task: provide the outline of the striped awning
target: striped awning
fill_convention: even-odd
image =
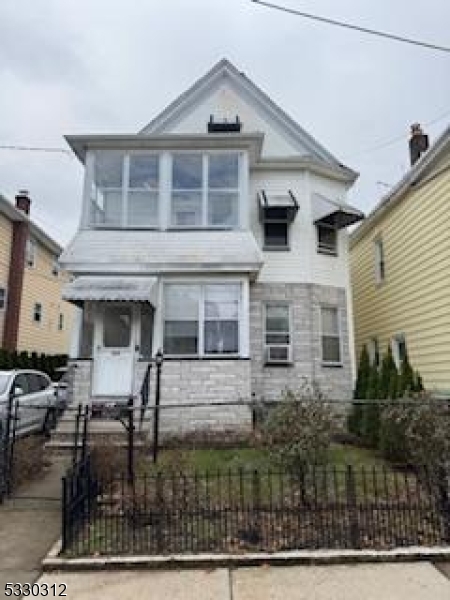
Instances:
[[[81,276],[65,286],[62,295],[64,299],[75,303],[85,301],[125,301],[148,302],[155,305],[156,301],[157,277],[101,276]]]

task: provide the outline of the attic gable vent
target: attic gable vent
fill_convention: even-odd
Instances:
[[[214,121],[213,115],[211,115],[208,124],[207,128],[209,133],[240,133],[242,125],[238,116],[237,115],[235,121],[228,121],[226,118],[221,121]]]

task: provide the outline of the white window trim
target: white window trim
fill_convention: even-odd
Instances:
[[[319,326],[320,342],[321,362],[322,366],[331,367],[343,367],[343,342],[342,331],[341,314],[341,310],[339,306],[331,304],[319,304]],[[322,309],[335,309],[337,312],[338,334],[339,336],[339,345],[340,361],[329,361],[324,359],[323,352],[323,338],[324,334],[323,330]]]
[[[378,367],[380,366],[379,361],[380,361],[379,342],[378,337],[374,336],[369,339],[368,346],[368,351],[370,364]],[[378,349],[378,364],[376,364],[375,360],[377,352]]]
[[[249,299],[249,284],[247,278],[204,278],[200,277],[195,279],[177,278],[166,278],[161,281],[159,301],[159,310],[155,310],[155,319],[154,323],[155,333],[155,339],[158,343],[154,350],[155,353],[159,347],[164,351],[164,324],[165,320],[164,299],[164,285],[200,285],[198,346],[199,351],[195,354],[165,354],[168,358],[181,360],[186,359],[244,359],[249,357],[249,319],[248,315]],[[225,353],[221,354],[217,353],[210,354],[204,353],[204,321],[203,317],[204,305],[204,287],[208,285],[240,285],[240,293],[238,305],[238,353]]]
[[[43,306],[41,302],[35,302],[33,306],[33,310],[32,317],[33,323],[40,326],[43,322]],[[35,315],[39,312],[40,318],[39,320],[36,320]],[[37,306],[41,307],[40,308],[40,312],[36,310]]]
[[[293,318],[293,307],[289,302],[281,300],[282,301],[270,301],[264,302],[263,309],[263,325],[262,323],[263,339],[264,365],[275,365],[286,364],[288,365],[293,363],[293,338],[292,340],[293,330],[292,326]],[[280,306],[287,307],[288,309],[289,331],[287,332],[289,336],[289,344],[267,344],[266,339],[267,333],[267,306]],[[288,346],[288,361],[272,360],[270,361],[265,357],[269,346],[278,346],[283,347]],[[269,334],[273,333],[275,332],[269,332]]]
[[[6,310],[7,302],[7,290],[6,286],[2,286],[4,285],[0,286],[0,292],[4,293],[3,294],[3,305],[0,305],[0,312]]]
[[[375,279],[376,284],[380,285],[384,283],[386,279],[386,267],[383,238],[380,235],[373,240],[374,247]],[[381,264],[384,266],[381,269]]]
[[[244,192],[246,188],[243,165],[245,153],[239,150],[227,149],[221,149],[204,151],[205,150],[175,150],[170,153],[170,187],[168,228],[174,230],[190,230],[194,229],[209,230],[239,230],[242,226],[242,205],[244,202]],[[173,207],[172,205],[174,192],[188,192],[189,190],[180,188],[174,191],[173,184],[173,156],[182,154],[191,155],[202,155],[202,177],[201,200],[201,220],[200,224],[192,225],[179,225],[173,223]],[[224,155],[227,154],[238,155],[238,183],[237,188],[212,188],[212,192],[233,192],[237,193],[238,201],[237,199],[236,216],[237,222],[235,226],[213,225],[208,223],[208,194],[210,190],[208,185],[209,171],[209,157],[216,155]],[[199,191],[195,189],[191,191]]]
[[[35,240],[30,237],[26,241],[25,256],[25,260],[27,268],[34,268],[36,263],[36,259],[37,245]]]
[[[393,359],[397,369],[400,369],[402,362],[400,357],[399,345],[402,341],[407,349],[406,337],[403,333],[399,333],[394,335],[391,340],[391,347]]]

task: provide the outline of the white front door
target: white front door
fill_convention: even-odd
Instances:
[[[104,304],[97,312],[95,327],[93,389],[93,396],[118,396],[122,397],[130,395],[133,389],[133,379],[135,344],[135,309],[131,304]]]

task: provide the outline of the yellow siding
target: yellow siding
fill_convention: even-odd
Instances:
[[[18,340],[18,351],[26,350],[53,354],[68,353],[69,349],[74,313],[74,307],[61,299],[62,286],[68,281],[68,275],[61,271],[58,276],[52,274],[53,261],[56,257],[36,241],[36,250],[35,263],[33,267],[25,267]],[[40,323],[33,322],[34,304],[39,302],[42,306],[42,319]],[[60,312],[64,315],[64,326],[61,332],[58,328]]]
[[[7,290],[7,286],[9,274],[9,268],[11,248],[12,238],[12,223],[4,215],[0,214],[0,287],[1,287]],[[3,330],[5,310],[0,308],[0,345],[3,338]]]
[[[383,352],[394,335],[404,333],[412,366],[419,370],[428,389],[450,390],[450,172],[448,168],[407,194],[400,202],[354,244],[351,250],[351,271],[354,308],[356,350],[358,357],[363,344],[367,344],[372,337],[377,337]],[[383,284],[377,285],[375,279],[374,239],[380,235],[383,241],[386,276]]]

